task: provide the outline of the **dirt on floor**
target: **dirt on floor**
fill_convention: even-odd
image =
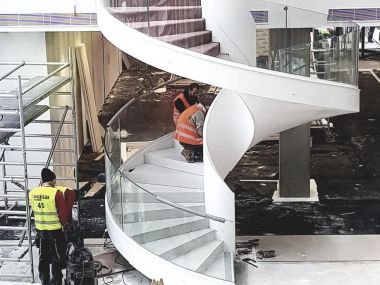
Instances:
[[[332,118],[336,135],[336,140],[332,142],[327,141],[322,131],[315,130],[311,132],[313,139],[313,144],[311,156],[311,176],[316,180],[320,203],[285,203],[273,204],[270,197],[276,189],[275,185],[269,183],[262,185],[252,182],[239,182],[240,179],[270,179],[278,177],[278,144],[269,143],[262,143],[248,152],[227,178],[228,183],[238,189],[236,193],[237,234],[243,235],[276,234],[380,234],[380,228],[380,112],[380,85],[370,72],[360,72],[359,87],[361,91],[361,109],[359,113],[346,115]],[[375,70],[375,74],[380,74],[380,70]]]

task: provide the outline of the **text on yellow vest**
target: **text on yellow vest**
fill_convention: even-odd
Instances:
[[[44,186],[39,186],[41,187],[34,188],[29,194],[30,203],[35,216],[35,225],[38,230],[44,230],[48,231],[61,229],[62,227],[61,223],[60,223],[55,201],[56,193],[61,190],[54,187]]]

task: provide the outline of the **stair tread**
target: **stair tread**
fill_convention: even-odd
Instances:
[[[172,6],[178,6],[176,5],[183,6],[200,6],[200,0],[191,1],[191,0],[185,1],[187,0],[150,0],[150,7],[159,6],[163,6],[167,7]],[[135,7],[137,6],[146,7],[146,0],[131,1],[126,0],[124,4],[125,5],[129,7]],[[118,2],[121,3],[117,5],[123,5],[123,3]]]
[[[205,30],[204,31],[200,31],[184,33],[170,35],[157,37],[157,38],[161,40],[169,43],[175,40],[179,40],[188,38],[196,36],[199,36],[211,33],[211,31]]]
[[[218,240],[214,240],[214,241],[209,242],[204,245],[193,250],[170,261],[180,266],[190,269],[190,270],[199,272],[199,267],[216,251],[222,246],[223,246],[223,241]]]
[[[192,163],[188,163],[185,158],[181,154],[178,148],[173,147],[151,152],[145,154],[145,159],[146,163],[162,167],[165,167],[199,175],[203,175],[203,162]]]
[[[226,278],[225,269],[225,260],[224,253],[221,253],[216,259],[213,264],[212,264],[202,273],[205,275],[220,279],[224,280]]]
[[[126,205],[127,209],[122,210],[126,214],[131,213],[142,212],[158,210],[165,210],[176,209],[171,206],[161,203],[147,203],[143,202],[145,203],[126,203],[122,205]],[[204,203],[176,203],[185,207],[197,207],[204,206]]]
[[[187,217],[170,219],[150,221],[124,224],[124,230],[129,236],[133,236],[162,229],[169,228],[179,225],[186,224],[186,223],[200,221],[205,220],[205,218],[196,216],[191,216],[193,217]]]
[[[160,255],[166,252],[171,249],[175,248],[190,241],[209,233],[215,232],[216,231],[210,228],[206,228],[206,229],[199,230],[167,238],[143,244],[142,246],[147,249],[153,252],[157,255]]]
[[[202,53],[202,50],[209,50],[217,46],[219,46],[220,43],[216,42],[212,42],[207,44],[206,44],[190,48],[190,50]]]
[[[142,183],[137,183],[139,186],[153,193],[203,193],[203,189],[192,188],[163,185],[150,184]],[[143,190],[136,190],[139,191],[135,193],[142,193],[140,192],[145,190]]]
[[[149,184],[164,185],[203,189],[203,176],[195,174],[169,168],[148,164],[142,164],[132,168],[134,170],[130,172],[127,170],[123,171],[127,178],[136,183],[144,183]]]
[[[197,22],[201,22],[205,21],[204,18],[195,18],[197,19],[192,19],[176,20],[172,20],[154,21],[150,21],[150,27],[154,27],[159,26],[174,24],[189,23]],[[135,29],[139,28],[143,28],[147,27],[147,22],[136,22],[132,23],[128,23],[128,25]]]
[[[178,10],[186,10],[197,9],[201,9],[201,7],[199,6],[150,6],[149,11],[152,12],[159,11]],[[138,12],[147,12],[147,8],[145,7],[122,7],[119,6],[115,7],[109,7],[108,9],[115,13],[125,13],[129,12],[133,13]]]

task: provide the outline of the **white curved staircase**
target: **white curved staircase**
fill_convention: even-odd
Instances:
[[[235,247],[235,214],[234,195],[223,180],[249,148],[273,134],[314,120],[357,111],[359,104],[359,92],[356,86],[291,75],[262,69],[213,57],[220,54],[220,44],[212,41],[212,32],[206,30],[200,0],[150,0],[149,27],[147,26],[146,0],[111,1],[111,7],[105,8],[102,0],[98,2],[98,23],[103,34],[115,45],[127,53],[151,65],[166,71],[223,88],[208,112],[205,127],[204,163],[188,164],[181,155],[181,146],[174,142],[172,134],[165,135],[142,149],[126,160],[120,168],[120,173],[109,171],[106,176],[111,179],[107,186],[107,226],[112,240],[120,252],[141,272],[152,279],[163,278],[166,285],[191,284],[234,284],[233,262]]]

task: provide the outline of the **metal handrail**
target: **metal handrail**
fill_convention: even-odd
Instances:
[[[181,205],[177,203],[173,202],[161,197],[142,187],[130,179],[126,176],[118,169],[119,174],[124,177],[128,179],[128,181],[140,189],[156,198],[159,201],[167,205],[183,211],[198,216],[210,219],[218,222],[225,223],[226,221],[230,222],[232,222],[224,218],[205,213],[188,208]],[[106,153],[112,164],[112,161],[109,156],[107,151],[106,149]]]
[[[138,185],[134,182],[129,179],[127,180],[142,190],[155,197],[159,201],[165,204],[185,212],[198,216],[210,219],[219,222],[224,223],[229,220],[227,220],[224,218],[215,216],[210,214],[204,213],[188,208],[176,203],[170,201],[161,197]],[[109,128],[115,120],[119,117],[122,112],[126,109],[139,97],[144,95],[140,95],[133,98],[120,109],[111,119],[105,128]],[[163,87],[182,79],[182,77],[179,77],[172,80],[163,83],[156,86],[149,91],[149,94],[155,90]],[[105,152],[108,158],[112,163],[106,146],[104,146]],[[118,169],[120,175],[125,177],[123,173]]]
[[[120,168],[118,168],[119,175],[128,179],[129,183],[130,182],[140,189],[156,198],[156,199],[164,204],[185,212],[201,217],[213,220],[221,223],[225,223],[227,221],[232,222],[224,218],[205,213],[201,212],[188,208],[176,203],[163,198],[140,186],[130,179],[124,175],[124,173],[120,171]],[[121,113],[125,110],[139,97],[144,95],[140,95],[133,98],[120,109],[111,119],[105,128],[110,128],[113,122],[119,117]],[[150,92],[160,88],[178,80],[182,79],[182,77],[177,78],[161,84],[153,88]],[[104,148],[108,159],[113,163],[108,152],[107,146],[105,144]],[[107,137],[107,131],[106,134]]]
[[[218,222],[225,223],[226,221],[230,222],[232,222],[224,218],[205,213],[188,208],[176,203],[163,198],[140,186],[136,183],[123,174],[124,173],[119,170],[121,169],[118,169],[119,174],[124,177],[128,179],[129,183],[130,182],[137,187],[147,193],[153,196],[159,201],[165,204],[175,208],[194,215],[210,219]],[[109,156],[107,151],[106,149],[106,153],[112,164],[112,161]]]
[[[6,78],[13,73],[25,65],[25,61],[23,61],[11,70],[0,77],[0,81]]]

